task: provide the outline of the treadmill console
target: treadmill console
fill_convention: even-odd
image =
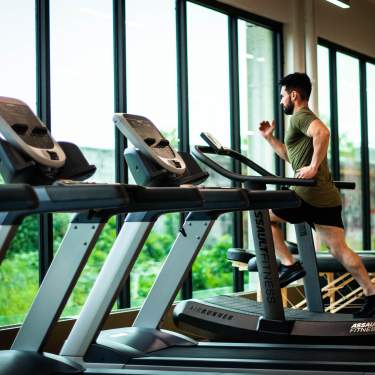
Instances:
[[[136,147],[164,169],[177,175],[181,175],[185,173],[186,167],[185,163],[181,156],[174,150],[167,139],[163,136],[152,122],[146,118],[141,116],[122,113],[118,113],[114,115],[113,121],[122,134]]]
[[[6,140],[16,148],[44,166],[52,168],[61,168],[65,163],[66,157],[64,152],[60,146],[51,136],[47,128],[37,117],[25,103],[17,99],[4,97],[0,97],[0,132]]]

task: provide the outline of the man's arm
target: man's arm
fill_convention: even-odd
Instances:
[[[268,121],[262,121],[259,126],[259,130],[262,136],[266,139],[273,149],[276,154],[281,158],[286,161],[289,162],[287,151],[285,144],[278,140],[273,134],[275,127],[275,120],[274,122],[273,120],[271,125]]]
[[[329,146],[330,132],[328,128],[318,119],[312,121],[308,128],[307,133],[308,136],[313,138],[313,154],[312,159],[309,166],[303,167],[297,170],[296,177],[301,178],[309,179],[314,177],[317,173],[319,167],[322,162],[327,155],[328,147]]]

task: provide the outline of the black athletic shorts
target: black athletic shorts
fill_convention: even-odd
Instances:
[[[294,208],[276,209],[272,209],[273,213],[280,218],[288,222],[293,224],[297,223],[306,222],[312,227],[315,228],[313,224],[332,226],[344,228],[344,226],[341,215],[342,206],[328,207],[316,207],[309,204],[301,199],[301,206]]]

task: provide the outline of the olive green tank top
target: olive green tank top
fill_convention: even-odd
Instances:
[[[317,118],[313,112],[307,108],[303,108],[291,116],[289,126],[286,131],[285,136],[285,143],[289,160],[295,173],[301,167],[310,165],[313,154],[313,139],[307,135],[307,131],[310,124]],[[340,194],[333,182],[328,166],[327,157],[325,157],[318,169],[316,177],[317,185],[312,187],[305,187],[301,186],[293,187],[298,196],[311,205],[318,207],[332,207],[341,205],[341,199]]]

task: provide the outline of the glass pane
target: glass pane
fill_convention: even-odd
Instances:
[[[329,69],[330,65],[329,56],[329,49],[322,46],[318,46],[318,99],[319,117],[324,124],[331,130],[331,114],[330,107],[331,103],[330,84],[330,74]],[[328,157],[328,161],[330,164],[331,156],[330,146],[329,144]]]
[[[227,16],[188,2],[187,7],[188,49],[189,103],[190,142],[191,146],[204,143],[199,136],[202,131],[212,133],[222,144],[230,147],[231,142],[230,137],[229,79],[228,32],[227,26],[228,22]],[[231,265],[226,260],[226,252],[232,243],[232,214],[227,214],[220,217],[215,224],[205,244],[193,266],[193,288],[195,297],[227,291],[231,291],[232,279]],[[205,182],[205,186],[230,186],[230,182],[209,170],[210,178]],[[220,162],[230,169],[230,160],[226,158],[220,158]]]
[[[80,146],[90,163],[95,164],[98,170],[94,176],[95,181],[109,182],[114,180],[114,132],[112,118],[114,108],[113,63],[113,43],[112,10],[111,2],[98,0],[58,0],[50,3],[51,39],[51,95],[52,131],[55,139],[72,142]]]
[[[92,0],[57,0],[50,3],[51,41],[51,93],[52,133],[56,139],[75,143],[79,146],[90,163],[96,165],[97,171],[91,179],[97,182],[110,182],[115,180],[114,155],[114,130],[112,120],[114,108],[114,80],[112,3],[108,1]],[[106,225],[94,251],[88,262],[63,315],[70,315],[78,313],[105,257],[115,238],[114,218]],[[57,249],[71,217],[67,214],[55,214],[54,219],[54,249]]]
[[[371,209],[370,213],[371,231],[371,249],[375,249],[375,106],[372,104],[375,103],[375,65],[367,63],[367,93],[368,127],[369,150],[370,170],[370,199]]]
[[[36,109],[36,64],[35,35],[35,2],[28,0],[16,0],[9,2],[2,2],[0,16],[0,40],[2,48],[0,63],[0,70],[1,96],[13,97],[21,100],[27,103],[35,113]]]
[[[245,155],[272,173],[275,171],[275,159],[273,150],[261,136],[258,131],[259,123],[263,120],[267,120],[272,121],[275,117],[274,106],[275,94],[275,86],[274,67],[276,63],[273,58],[273,32],[265,28],[250,23],[245,21],[238,21],[239,41],[239,68],[240,74],[239,78],[240,86],[241,144],[241,153]]]
[[[330,128],[331,119],[330,104],[331,106],[330,89],[330,83],[329,60],[329,48],[318,45],[318,96],[319,116],[322,121]]]
[[[177,108],[176,55],[175,2],[171,0],[157,0],[151,2],[147,0],[126,0],[126,7],[127,79],[127,90],[128,112],[144,116],[150,119],[171,142],[174,147],[178,148],[177,127],[178,121]],[[161,264],[168,252],[178,232],[179,226],[179,214],[168,214],[159,218],[146,243],[131,273],[131,300],[132,306],[140,306],[160,269]]]
[[[360,100],[359,73],[359,60],[341,53],[337,53],[338,106],[338,115],[340,174],[340,179],[346,181],[354,181],[357,188],[353,191],[343,191],[343,218],[346,230],[348,244],[353,248],[357,250],[362,248],[362,209],[361,192],[362,188],[361,183],[361,133]]]
[[[275,84],[274,67],[276,63],[273,57],[273,31],[242,20],[238,20],[239,56],[240,109],[241,135],[241,153],[257,163],[272,173],[275,173],[275,155],[272,149],[268,144],[261,136],[258,131],[259,123],[263,120],[271,121],[275,119],[274,104],[275,94],[278,98],[279,93],[275,91]],[[244,239],[244,246],[250,249],[254,249],[252,233],[248,215],[244,213],[243,217]],[[248,288],[252,290],[256,288],[256,277],[249,277]],[[256,174],[256,173],[243,166],[243,173]]]
[[[16,0],[9,2],[2,2],[0,16],[0,42],[2,49],[0,64],[1,95],[20,99],[28,104],[35,113],[36,109],[36,63],[35,40],[35,2],[27,0]],[[39,265],[38,252],[38,217],[33,216],[25,219],[18,231],[7,253],[6,257],[0,266],[0,325],[21,323],[37,291],[39,275],[38,269]],[[3,181],[0,175],[1,184]]]

